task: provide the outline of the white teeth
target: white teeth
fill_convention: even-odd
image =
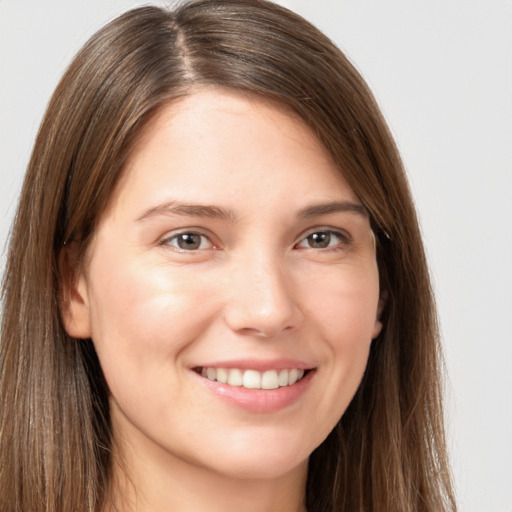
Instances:
[[[298,370],[296,369],[291,369],[289,373],[289,383],[290,385],[294,384],[297,380],[298,376]]]
[[[279,386],[287,386],[289,383],[289,370],[285,369],[284,369],[280,371],[278,380]]]
[[[243,375],[241,370],[235,369],[231,369],[230,371],[229,369],[228,379],[227,383],[232,386],[242,386],[243,382]]]
[[[243,377],[243,387],[250,389],[261,389],[261,376],[260,372],[253,370],[245,370]]]
[[[229,385],[238,387],[242,386],[248,389],[275,389],[281,387],[293,385],[304,376],[304,370],[298,369],[269,370],[262,372],[250,369],[249,370],[218,368],[208,367],[201,369],[201,375],[211,380],[215,380],[221,383],[226,383]]]
[[[274,369],[269,371],[265,371],[262,375],[261,380],[261,389],[275,389],[279,387],[279,382],[277,373]]]
[[[219,382],[223,383],[227,383],[229,375],[227,370],[223,368],[218,368],[217,371],[217,376],[216,380]]]

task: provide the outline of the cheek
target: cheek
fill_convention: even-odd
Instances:
[[[326,419],[326,435],[343,414],[355,394],[363,376],[367,363],[377,316],[379,290],[378,283],[378,274],[376,268],[367,267],[365,271],[357,272],[341,272],[322,283],[322,287],[308,288],[311,299],[309,306],[309,317],[314,319],[316,328],[324,342],[322,354],[322,365],[325,370],[322,376],[324,400],[319,402],[318,414]]]
[[[91,268],[91,274],[94,278],[90,290],[90,305],[93,340],[105,371],[111,368],[114,373],[124,362],[141,373],[148,366],[155,371],[166,362],[177,359],[191,341],[205,329],[215,310],[215,303],[211,300],[206,303],[203,299],[204,283],[179,269],[177,271],[161,266],[139,264],[135,266],[118,261],[116,265],[104,265]]]
[[[330,311],[332,322],[330,326],[329,339],[333,360],[344,379],[357,387],[366,367],[373,333],[377,318],[378,289],[365,283],[356,281],[354,286],[339,292],[338,301],[334,301]]]
[[[378,273],[376,264],[359,267],[354,265],[342,267],[331,271],[324,276],[305,278],[301,293],[307,305],[307,311],[306,315],[314,320],[334,348],[344,346],[349,349],[354,344],[356,349],[362,340],[367,346],[372,338],[377,320],[377,313],[379,296]]]
[[[201,299],[204,282],[192,278],[180,269],[171,270],[163,266],[141,265],[134,266],[118,264],[96,270],[91,303],[93,340],[105,378],[116,406],[113,411],[121,412],[145,432],[144,416],[157,419],[166,425],[176,424],[171,412],[183,402],[184,358],[198,337],[208,328],[215,313],[215,303],[211,300],[205,305]],[[169,403],[176,404],[173,409],[169,408]]]

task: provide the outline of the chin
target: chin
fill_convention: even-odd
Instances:
[[[260,440],[245,444],[236,441],[220,454],[218,452],[210,454],[207,465],[217,473],[239,479],[276,479],[296,470],[300,470],[307,467],[310,451],[304,445],[300,446],[285,442],[278,443],[268,440]]]
[[[300,460],[287,458],[283,456],[282,458],[274,456],[263,459],[262,457],[256,458],[246,457],[242,460],[234,461],[229,465],[224,463],[216,472],[235,479],[250,480],[259,480],[278,479],[296,471],[307,470],[308,458]]]

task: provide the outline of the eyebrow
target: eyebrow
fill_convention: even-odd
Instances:
[[[331,214],[341,212],[351,212],[362,216],[368,219],[369,214],[366,208],[361,204],[348,201],[334,201],[332,202],[324,203],[310,206],[305,208],[300,211],[298,216],[302,218],[307,218]]]
[[[165,215],[174,215],[209,218],[227,220],[232,222],[236,221],[236,215],[232,210],[216,206],[190,203],[186,203],[170,200],[148,209],[136,220],[143,221],[156,216]],[[368,219],[368,211],[363,205],[348,201],[334,201],[332,202],[324,203],[308,206],[299,211],[298,217],[304,219],[341,212],[348,212],[355,213]]]
[[[185,203],[171,200],[146,210],[136,221],[142,221],[155,216],[164,215],[175,215],[201,217],[212,218],[233,221],[235,220],[235,215],[233,211],[215,206],[195,204],[193,203]]]

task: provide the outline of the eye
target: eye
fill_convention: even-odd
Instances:
[[[347,242],[347,237],[337,232],[329,230],[324,230],[311,233],[297,244],[297,247],[301,248],[322,249],[335,248]]]
[[[162,241],[162,245],[167,245],[175,248],[181,251],[193,251],[213,248],[213,244],[205,235],[194,232],[183,232],[174,235]]]

